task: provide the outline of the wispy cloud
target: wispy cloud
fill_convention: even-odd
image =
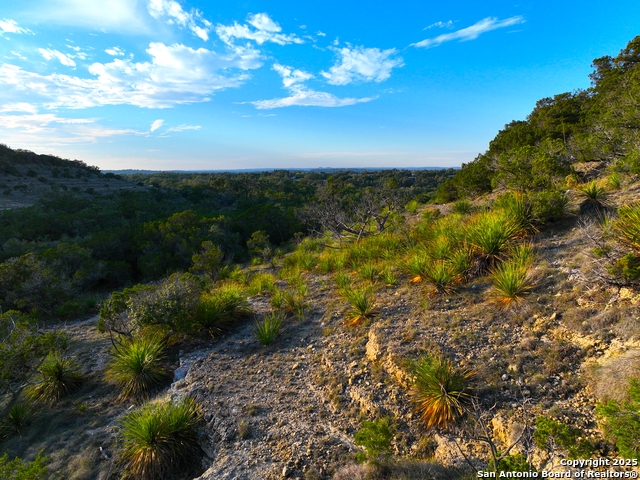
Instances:
[[[274,64],[273,69],[281,75],[284,87],[291,93],[289,97],[251,102],[257,109],[270,109],[294,106],[342,107],[371,101],[375,98],[339,98],[332,94],[325,92],[319,92],[311,89],[302,84],[305,81],[310,79],[314,76],[306,72],[278,64]]]
[[[176,24],[189,29],[195,35],[205,41],[209,40],[208,32],[211,31],[212,24],[201,16],[203,15],[198,10],[194,9],[189,12],[185,11],[177,1],[173,0],[149,0],[147,7],[150,15],[157,19],[165,17],[168,24]]]
[[[199,125],[187,125],[183,124],[175,127],[172,127],[168,128],[164,134],[171,132],[179,132],[191,130],[200,130],[202,127]]]
[[[160,128],[163,125],[164,121],[163,119],[157,119],[152,123],[150,128],[150,132],[153,132]]]
[[[253,15],[249,15],[246,24],[241,25],[236,22],[232,25],[225,26],[220,24],[215,27],[216,33],[225,43],[229,44],[233,43],[233,39],[243,39],[252,40],[261,45],[266,42],[272,42],[280,45],[284,45],[294,43],[301,44],[305,42],[294,34],[286,34],[280,33],[282,29],[279,24],[274,21],[265,13],[260,13]]]
[[[39,48],[38,50],[43,57],[47,60],[56,59],[63,65],[75,68],[76,64],[70,55],[65,54],[58,51],[59,50],[47,49]]]
[[[233,73],[233,70],[245,71],[260,67],[262,63],[258,52],[250,48],[238,49],[234,52],[222,55],[203,48],[195,49],[179,44],[168,46],[162,43],[151,43],[147,51],[152,60],[145,62],[133,62],[129,59],[116,58],[110,63],[93,63],[88,70],[93,78],[55,74],[45,75],[24,70],[17,66],[8,64],[0,65],[0,85],[11,86],[23,99],[27,93],[41,99],[41,103],[49,107],[85,108],[94,106],[126,104],[150,108],[165,108],[180,104],[206,101],[213,92],[221,89],[240,86],[248,77],[246,73]]]
[[[33,32],[25,28],[18,26],[17,22],[13,20],[9,19],[2,19],[0,22],[0,33],[7,33],[24,34],[28,34]]]
[[[436,47],[443,43],[455,40],[465,41],[477,39],[481,34],[501,28],[502,28],[526,22],[522,16],[516,16],[501,20],[494,17],[488,17],[481,20],[473,25],[451,33],[440,35],[434,38],[427,39],[410,45],[412,46],[426,48]]]
[[[117,46],[113,47],[105,50],[106,53],[112,56],[124,56],[125,54],[124,50],[121,48]]]
[[[10,103],[0,106],[0,112],[25,112],[33,114],[37,113],[37,106],[35,105],[24,102],[19,102],[15,103]]]
[[[423,30],[427,30],[433,28],[449,28],[453,27],[453,23],[455,23],[451,20],[450,20],[446,22],[439,21],[432,24],[424,28]]]
[[[381,50],[377,48],[365,48],[361,46],[352,48],[349,46],[333,50],[340,56],[339,63],[330,68],[328,72],[322,71],[321,75],[325,77],[331,85],[346,85],[354,81],[374,82],[382,82],[390,77],[392,69],[403,66],[403,62],[402,58],[393,58],[397,53],[396,49]]]

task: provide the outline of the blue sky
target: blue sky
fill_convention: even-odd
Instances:
[[[454,1],[345,2],[332,0],[295,2],[252,1],[214,2],[199,0],[24,0],[0,7],[0,142],[10,146],[82,160],[105,169],[197,169],[396,166],[458,166],[484,151],[499,129],[512,120],[525,118],[539,98],[589,86],[590,61],[602,55],[616,55],[640,30],[640,10],[637,1],[595,2],[538,1],[525,3]]]

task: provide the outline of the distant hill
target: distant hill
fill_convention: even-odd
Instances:
[[[232,169],[193,170],[143,170],[133,169],[111,170],[105,170],[102,172],[122,175],[145,174],[154,174],[166,172],[171,173],[243,173],[266,172],[276,171],[280,170],[314,172],[327,173],[343,171],[359,172],[370,171],[403,170],[413,171],[430,170],[434,170],[459,169],[459,167],[338,167],[317,167],[313,168],[276,168]]]

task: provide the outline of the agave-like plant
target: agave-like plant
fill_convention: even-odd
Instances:
[[[29,424],[33,415],[33,410],[30,404],[23,400],[19,400],[13,404],[6,416],[0,421],[0,440],[14,434],[20,434]]]
[[[343,295],[350,304],[350,308],[346,313],[347,325],[356,325],[366,320],[373,318],[378,315],[372,289],[368,287],[363,288],[349,289],[344,290]]]
[[[256,321],[254,327],[254,335],[259,342],[264,345],[270,345],[274,341],[281,331],[282,329],[285,317],[281,312],[275,312],[266,315],[261,322]]]
[[[121,398],[139,401],[145,399],[149,393],[167,380],[168,374],[164,366],[165,358],[165,346],[163,340],[150,336],[142,336],[125,342],[114,349],[106,373],[107,380],[115,384],[121,388]]]
[[[498,304],[505,308],[516,304],[523,300],[525,296],[529,294],[534,285],[534,281],[530,274],[528,265],[521,260],[516,259],[503,262],[495,267],[491,272],[491,279],[493,287],[493,295]]]
[[[586,184],[576,186],[576,193],[578,197],[583,199],[579,207],[581,215],[582,214],[595,212],[596,213],[600,212],[609,205],[609,195],[606,189],[599,182],[594,180]]]
[[[453,287],[460,277],[458,273],[450,262],[446,261],[435,261],[427,267],[423,273],[426,279],[434,288],[431,294],[447,294],[451,293]]]
[[[202,296],[196,313],[196,317],[199,324],[213,336],[221,335],[227,331],[242,318],[249,316],[252,312],[243,289],[239,286],[235,284],[228,284],[222,286],[213,292]]]
[[[475,374],[471,371],[462,367],[454,365],[452,361],[441,355],[431,355],[420,359],[413,365],[413,373],[415,377],[415,382],[410,392],[416,410],[420,415],[422,421],[427,429],[435,428],[440,429],[446,428],[455,423],[464,415],[466,408],[471,401],[470,388],[470,381]]]
[[[375,283],[380,273],[380,269],[379,269],[378,265],[372,262],[368,262],[361,267],[359,271],[359,274],[362,279],[370,282]]]
[[[477,269],[479,274],[483,274],[492,268],[496,263],[505,258],[505,255],[511,243],[523,233],[522,225],[517,221],[509,216],[499,212],[488,212],[481,215],[468,227],[467,232],[468,240],[479,259]]]
[[[255,295],[263,294],[268,293],[272,293],[276,290],[275,282],[275,278],[273,274],[267,273],[257,273],[250,278],[248,289],[249,293]]]
[[[26,390],[27,395],[32,399],[50,403],[54,403],[75,390],[83,383],[85,378],[81,371],[79,364],[74,360],[70,358],[65,358],[61,354],[57,353],[50,353],[38,369],[38,381],[33,385],[29,386]]]
[[[200,450],[197,429],[202,417],[199,407],[190,398],[177,402],[165,402],[148,404],[126,415],[122,421],[122,430],[123,444],[119,457],[125,471],[125,478],[140,480],[153,480],[171,478],[178,472],[184,471],[195,458]]]
[[[614,221],[613,228],[614,235],[618,241],[638,254],[640,254],[640,202],[634,204],[622,206],[618,210],[618,218]]]

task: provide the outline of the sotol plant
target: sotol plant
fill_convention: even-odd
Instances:
[[[84,377],[77,362],[72,359],[64,357],[58,353],[50,353],[42,364],[38,370],[38,379],[37,383],[27,388],[26,392],[29,397],[35,400],[54,403],[75,390],[83,383]]]
[[[213,336],[221,335],[227,331],[241,319],[251,314],[251,309],[244,292],[240,286],[233,284],[228,284],[222,286],[213,292],[202,296],[197,310],[196,317],[199,324]]]
[[[493,288],[492,295],[501,307],[508,307],[514,305],[523,300],[525,295],[529,294],[534,285],[533,279],[529,272],[529,266],[518,259],[515,259],[498,264],[491,272],[491,280]]]
[[[161,385],[167,379],[168,374],[164,367],[164,344],[161,340],[151,337],[139,337],[114,348],[109,366],[106,373],[107,379],[121,388],[121,397],[142,400],[154,389]]]
[[[348,289],[343,292],[345,299],[350,303],[350,308],[346,313],[347,323],[350,325],[356,325],[365,320],[371,319],[377,315],[376,307],[372,289],[366,287],[364,288]]]
[[[455,365],[442,355],[433,355],[419,359],[413,366],[413,373],[416,379],[411,394],[415,407],[427,429],[436,428],[446,428],[460,419],[463,415],[466,407],[471,400],[469,383],[474,374],[469,370]]]
[[[282,329],[285,316],[280,312],[275,312],[266,315],[261,322],[256,322],[254,326],[254,335],[258,341],[264,345],[270,345],[277,337]]]
[[[200,451],[198,440],[197,427],[201,420],[200,408],[189,398],[178,402],[165,402],[148,404],[126,415],[122,421],[123,446],[119,456],[126,472],[126,478],[145,480],[167,479],[187,468]]]

